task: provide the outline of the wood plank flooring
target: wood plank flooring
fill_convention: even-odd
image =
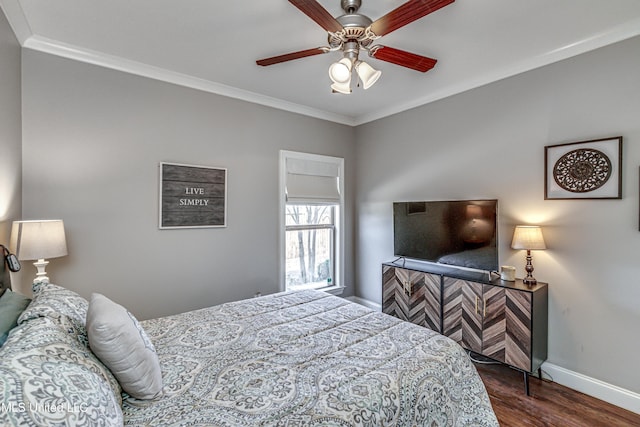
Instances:
[[[489,365],[476,363],[475,365],[486,386],[495,412],[502,427],[625,427],[640,426],[640,415],[620,408],[555,383],[548,381],[542,381],[536,378],[530,377],[530,396],[526,396],[524,389],[523,374],[506,366],[493,364]]]

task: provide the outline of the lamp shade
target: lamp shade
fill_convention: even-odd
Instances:
[[[10,242],[10,248],[15,253],[19,260],[30,260],[47,259],[65,256],[68,254],[67,250],[63,220],[38,220],[36,221],[13,221]]]
[[[380,77],[383,72],[376,70],[367,63],[363,61],[357,61],[355,67],[356,71],[363,84],[363,87],[365,90],[372,86]]]
[[[518,225],[515,229],[511,246],[513,249],[528,250],[544,250],[546,247],[540,226],[536,226]]]
[[[481,206],[477,205],[467,205],[466,208],[466,215],[467,219],[477,219],[482,218],[483,215]]]

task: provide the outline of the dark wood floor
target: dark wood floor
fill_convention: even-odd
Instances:
[[[526,396],[524,389],[523,374],[504,365],[495,365],[475,364],[482,378],[489,394],[495,412],[502,427],[525,427],[530,426],[541,427],[545,426],[562,427],[623,427],[640,426],[640,415],[623,409],[549,381],[542,381],[536,378],[530,378],[530,396]]]

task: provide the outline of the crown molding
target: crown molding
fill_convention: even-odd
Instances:
[[[373,113],[356,117],[354,126],[360,125],[380,119],[473,89],[560,61],[615,43],[640,35],[640,17],[606,31],[605,31],[534,57],[528,58],[512,66],[507,67],[469,79],[463,81],[458,84],[447,86],[424,97],[419,98],[407,103],[391,106]]]
[[[33,34],[18,0],[0,0],[0,6],[4,12],[20,44],[26,48],[124,72],[265,106],[354,127],[390,116],[494,82],[596,49],[640,35],[640,17],[600,33],[520,62],[514,65],[468,79],[456,84],[443,87],[434,92],[406,103],[392,105],[369,114],[354,117],[330,112],[236,88],[226,85],[115,56],[63,43]]]
[[[23,46],[27,39],[32,36],[32,31],[29,25],[22,8],[18,0],[0,0],[0,7],[4,13],[19,43]]]
[[[116,70],[169,83],[207,92],[265,106],[325,120],[347,125],[354,126],[354,118],[321,110],[248,91],[184,74],[115,56],[79,47],[38,36],[29,36],[23,44],[24,48],[46,53],[86,63]]]

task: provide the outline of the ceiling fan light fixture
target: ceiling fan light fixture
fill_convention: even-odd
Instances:
[[[359,12],[362,0],[341,0],[341,6],[345,13],[335,18],[318,0],[288,0],[296,7],[315,22],[327,32],[328,45],[257,60],[257,65],[266,66],[332,52],[340,51],[343,57],[329,66],[328,71],[333,92],[347,94],[351,93],[351,84],[354,70],[364,89],[368,89],[378,81],[382,73],[359,59],[360,51],[367,51],[370,57],[383,61],[415,70],[423,73],[433,68],[438,60],[432,58],[382,45],[371,45],[379,38],[411,23],[454,2],[456,0],[408,0],[375,21]]]
[[[344,83],[340,83],[336,82],[331,85],[331,88],[333,92],[345,94],[350,94],[352,91],[350,85],[350,79],[348,82]]]
[[[378,81],[382,73],[380,70],[376,70],[367,63],[363,61],[357,61],[355,65],[355,69],[359,77],[363,84],[363,88],[366,90]]]
[[[351,79],[351,73],[353,65],[352,61],[348,58],[342,58],[341,60],[330,65],[329,70],[329,75],[332,81],[336,84],[348,84]]]

